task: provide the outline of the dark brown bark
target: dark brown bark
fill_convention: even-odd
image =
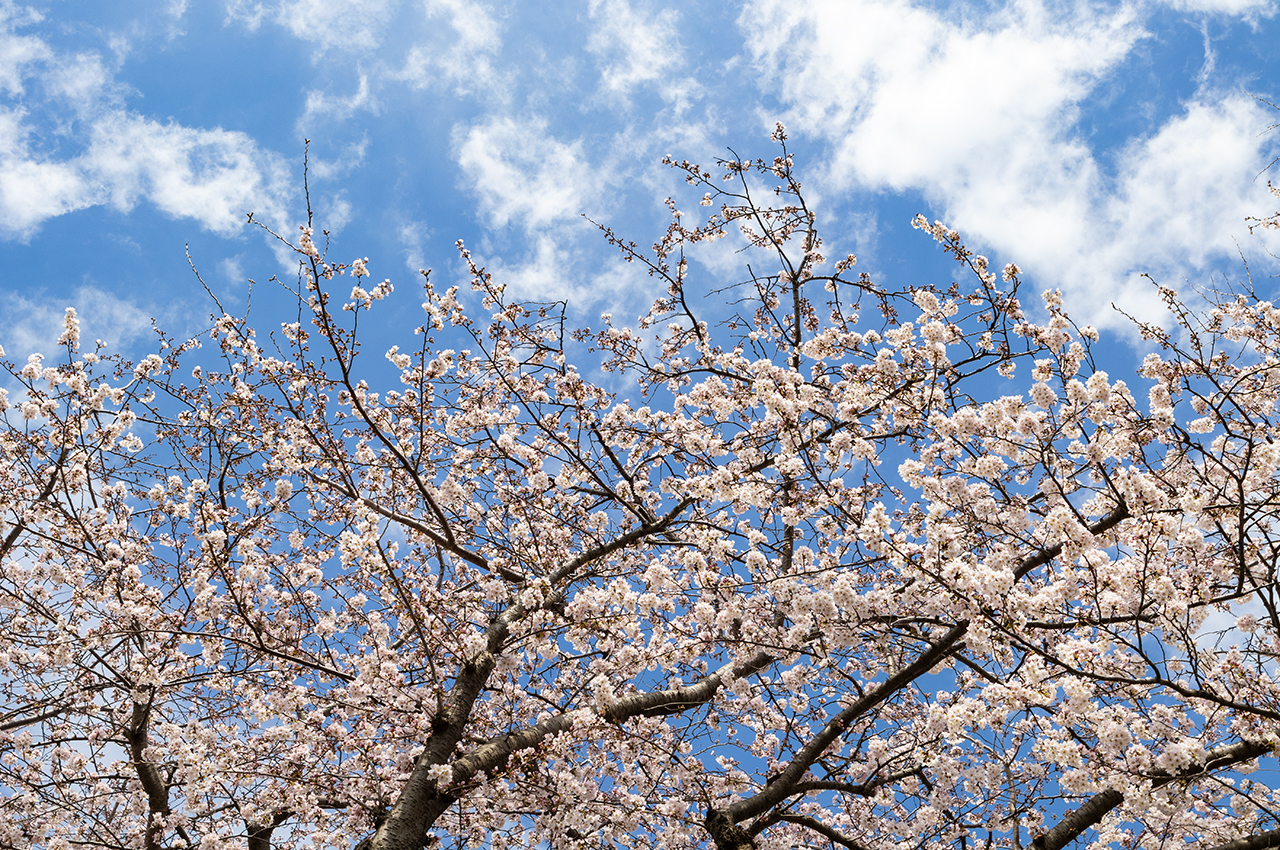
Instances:
[[[1062,553],[1063,545],[1059,543],[1048,547],[1024,559],[1014,570],[1015,578],[1020,579],[1037,567],[1044,566]],[[1096,522],[1087,526],[1091,534],[1098,535],[1114,527],[1131,516],[1127,504],[1121,501],[1111,512]]]
[[[1233,840],[1216,846],[1210,850],[1265,850],[1280,847],[1280,829]]]
[[[704,821],[704,826],[711,837],[717,850],[755,850],[755,842],[751,835],[745,830],[737,825],[722,811],[710,809]]]
[[[731,805],[724,813],[734,822],[739,822],[759,815],[791,796],[800,779],[833,742],[857,719],[890,698],[894,694],[928,671],[945,658],[959,643],[968,630],[969,620],[961,620],[912,662],[901,669],[827,722],[819,733],[805,746],[796,755],[778,775],[776,779],[756,795]]]
[[[1105,815],[1123,802],[1123,794],[1113,789],[1108,789],[1094,796],[1083,805],[1066,816],[1054,828],[1036,837],[1033,841],[1033,846],[1039,850],[1060,850],[1088,829],[1100,822]]]
[[[1031,844],[1038,850],[1060,850],[1101,821],[1106,814],[1123,802],[1123,794],[1113,789],[1107,789],[1091,798],[1050,830],[1036,837]],[[1191,779],[1211,771],[1240,764],[1273,751],[1274,744],[1243,741],[1215,749],[1208,752],[1203,762],[1175,774],[1161,772],[1153,776],[1152,783],[1153,788],[1158,788],[1176,781]],[[1253,850],[1254,845],[1247,847],[1231,847],[1230,850]],[[1256,845],[1260,848],[1274,845]]]
[[[148,728],[151,707],[150,703],[134,701],[130,723],[125,732],[130,751],[131,761],[148,800],[148,819],[144,842],[145,850],[159,850],[162,831],[156,823],[156,816],[169,814],[168,787],[156,766],[145,760],[145,751],[149,741]]]
[[[866,850],[865,846],[848,836],[810,816],[791,814],[782,814],[778,816],[778,821],[798,824],[818,833],[831,841],[842,845],[850,850]]]
[[[274,829],[283,823],[290,817],[291,813],[287,811],[280,811],[273,814],[271,824],[256,824],[246,823],[247,843],[247,850],[271,850],[271,839]]]
[[[430,776],[432,768],[448,762],[463,734],[473,705],[495,664],[494,656],[486,650],[465,664],[461,670],[452,693],[454,701],[444,712],[388,816],[371,841],[371,850],[420,850],[426,843],[428,827],[453,803],[454,797],[437,787],[437,782]]]
[[[455,761],[455,749],[463,737],[473,707],[495,665],[495,653],[500,652],[512,625],[536,608],[551,609],[563,602],[563,587],[532,608],[518,602],[505,609],[490,622],[486,636],[487,649],[465,663],[456,678],[449,707],[433,723],[433,731],[388,816],[368,843],[369,850],[420,850],[427,842],[427,830],[455,801],[456,795],[438,787],[431,775],[432,768],[453,762],[453,785],[459,785],[479,771],[503,765],[511,753],[572,727],[570,715],[559,715],[484,745]],[[687,497],[660,517],[568,561],[547,577],[553,587],[575,578],[586,566],[619,550],[663,532],[694,502]],[[690,687],[647,695],[655,709],[680,703],[694,705],[709,700],[718,689],[726,671],[721,671]],[[747,664],[739,675],[746,675],[758,669]],[[769,655],[760,667],[774,660]],[[639,709],[624,716],[628,717],[641,713]]]

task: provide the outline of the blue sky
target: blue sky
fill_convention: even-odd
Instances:
[[[1140,273],[1178,287],[1243,277],[1242,253],[1263,291],[1272,285],[1280,234],[1248,235],[1245,217],[1275,212],[1263,171],[1280,152],[1279,113],[1256,98],[1280,103],[1280,33],[1274,0],[1185,0],[1108,4],[1025,0],[926,4],[891,0],[757,0],[734,4],[612,0],[530,3],[466,0],[226,0],[147,2],[0,2],[0,339],[11,358],[53,346],[65,305],[79,308],[87,334],[142,351],[152,317],[177,335],[199,331],[212,305],[188,268],[184,245],[206,281],[228,308],[242,309],[253,277],[264,323],[271,324],[269,278],[291,267],[266,234],[244,225],[246,211],[289,234],[304,220],[303,139],[311,139],[310,186],[318,224],[333,231],[335,260],[369,256],[371,273],[412,289],[417,267],[434,267],[437,283],[461,278],[454,240],[461,239],[512,289],[530,298],[567,298],[578,321],[638,316],[651,293],[641,270],[621,263],[582,213],[644,244],[660,235],[666,196],[695,211],[697,201],[661,161],[663,154],[708,163],[732,146],[742,156],[773,156],[768,134],[776,120],[786,124],[824,226],[828,257],[857,252],[862,267],[887,284],[945,282],[951,271],[929,238],[909,228],[913,213],[944,219],[997,264],[1018,262],[1034,290],[1060,286],[1082,320],[1115,325],[1111,301],[1144,313],[1153,298]],[[737,277],[742,259],[720,242],[694,256],[709,287]]]

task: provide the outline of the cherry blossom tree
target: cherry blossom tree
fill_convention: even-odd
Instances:
[[[1024,309],[1016,266],[997,272],[943,223],[915,223],[956,261],[956,280],[892,290],[855,271],[853,256],[829,264],[780,127],[773,160],[727,159],[712,169],[669,160],[710,210],[697,224],[671,201],[672,223],[650,250],[602,229],[624,260],[646,269],[664,293],[639,321],[568,333],[562,308],[516,301],[459,245],[472,293],[421,278],[422,326],[384,353],[360,327],[404,292],[371,282],[369,261],[338,262],[310,221],[295,239],[297,317],[262,334],[220,308],[208,333],[184,342],[157,334],[157,351],[135,364],[82,341],[71,310],[55,354],[10,364],[0,445],[0,846],[15,848],[389,848],[521,846],[564,848],[1062,848],[1079,838],[1100,846],[1242,849],[1280,846],[1280,790],[1266,771],[1279,731],[1277,564],[1280,559],[1280,309],[1249,291],[1202,294],[1194,309],[1165,289],[1169,323],[1139,326],[1154,350],[1125,381],[1096,362],[1097,331],[1072,323],[1055,291]],[[718,239],[741,240],[748,274],[713,298],[687,259]]]

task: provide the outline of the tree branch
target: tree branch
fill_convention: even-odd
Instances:
[[[1077,809],[1066,816],[1059,824],[1034,839],[1031,845],[1039,850],[1060,850],[1090,828],[1099,823],[1106,814],[1123,802],[1123,794],[1113,789],[1107,789],[1094,796]],[[1258,757],[1274,750],[1274,744],[1243,741],[1209,751],[1203,763],[1191,766],[1186,770],[1175,773],[1161,772],[1152,775],[1152,788],[1158,788],[1179,780],[1192,779],[1214,770],[1235,765]],[[1258,847],[1269,847],[1273,845],[1258,845]],[[1230,850],[1243,850],[1235,847]]]
[[[130,751],[131,761],[148,800],[148,814],[144,847],[148,850],[160,850],[162,831],[156,823],[156,816],[169,814],[168,788],[156,767],[145,759],[149,738],[147,730],[151,708],[150,701],[143,703],[135,699],[129,724],[125,732]]]
[[[247,843],[247,850],[271,850],[271,837],[274,829],[286,821],[293,814],[285,809],[274,813],[270,824],[262,824],[246,823]]]
[[[1041,550],[1035,554],[1024,559],[1014,570],[1015,579],[1020,579],[1035,568],[1045,565],[1061,554],[1063,547],[1060,542]],[[1127,504],[1121,500],[1118,505],[1108,514],[1087,527],[1091,534],[1098,535],[1114,527],[1131,516]]]
[[[434,821],[453,801],[454,797],[441,789],[432,774],[432,769],[446,762],[461,739],[473,706],[496,662],[491,652],[485,650],[467,661],[458,674],[453,692],[454,702],[447,709],[437,730],[433,731],[390,812],[372,840],[372,850],[419,850],[425,843],[426,831]]]
[[[735,822],[757,816],[790,796],[802,776],[836,738],[846,730],[853,720],[868,712],[929,670],[950,653],[968,631],[969,623],[968,619],[960,621],[916,659],[829,720],[811,742],[801,749],[774,781],[754,796],[733,804],[724,812]]]
[[[853,850],[866,850],[865,846],[848,836],[810,816],[791,814],[780,814],[777,819],[778,821],[798,824],[818,833],[832,841]]]
[[[1280,829],[1278,829],[1251,836],[1240,838],[1215,846],[1209,850],[1265,850],[1280,847]]]
[[[742,678],[765,668],[776,659],[762,652],[740,665],[727,665],[689,686],[627,696],[611,705],[599,716],[612,723],[620,723],[633,717],[675,714],[710,701],[728,677]],[[480,772],[500,768],[514,752],[534,746],[546,738],[571,730],[576,718],[575,713],[563,713],[527,727],[513,731],[480,746],[455,761],[452,766],[454,785],[464,783]]]

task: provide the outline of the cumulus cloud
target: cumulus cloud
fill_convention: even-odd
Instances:
[[[1058,285],[1075,294],[1084,308],[1107,304],[1136,272],[1186,273],[1231,247],[1230,234],[1244,232],[1243,217],[1262,200],[1251,179],[1264,162],[1263,108],[1245,96],[1203,93],[1146,138],[1132,139],[1110,174],[1076,125],[1082,105],[1147,35],[1131,6],[1100,14],[1096,7],[1049,7],[1033,0],[1019,0],[977,21],[900,0],[815,1],[801,7],[776,0],[757,0],[740,18],[754,59],[783,99],[787,124],[830,142],[829,173],[836,186],[920,191],[961,233],[1025,267],[1040,284]]]
[[[1124,9],[1105,18],[1082,12],[1080,18],[1053,22],[1034,4],[1022,3],[990,16],[983,29],[900,0],[860,0],[851,3],[815,2],[801,7],[765,0],[742,14],[750,49],[787,105],[787,121],[798,129],[837,140],[835,169],[839,177],[900,189],[943,179],[948,193],[1011,165],[1025,169],[1073,171],[1058,164],[1080,159],[1086,152],[1061,136],[1074,120],[1073,108],[1103,72],[1121,61],[1141,32]],[[1055,147],[1028,162],[1008,161],[1009,156],[1027,158],[1048,142]],[[808,46],[803,52],[791,49],[798,40]]]
[[[1256,178],[1259,161],[1265,162],[1263,129],[1271,115],[1256,100],[1237,93],[1218,100],[1198,99],[1188,104],[1183,113],[1169,120],[1151,137],[1133,141],[1120,160],[1120,186],[1107,200],[1104,227],[1116,233],[1116,241],[1148,263],[1160,263],[1159,255],[1173,245],[1196,266],[1205,263],[1211,254],[1230,251],[1246,217],[1257,212],[1265,196]]]

